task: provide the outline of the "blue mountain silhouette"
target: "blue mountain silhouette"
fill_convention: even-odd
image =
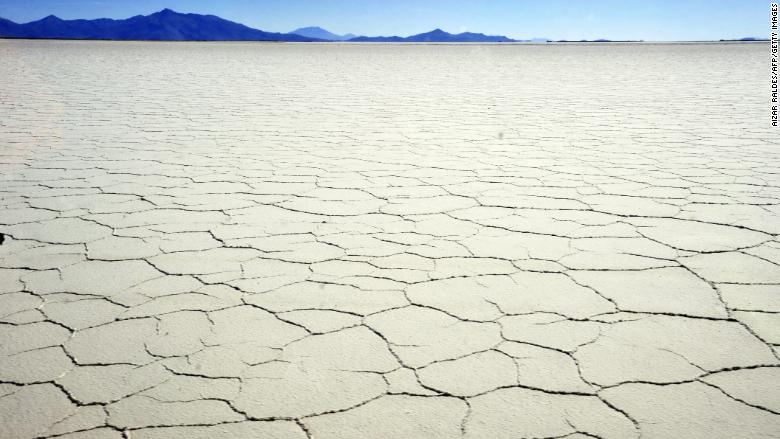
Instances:
[[[320,27],[313,26],[311,27],[305,27],[294,30],[290,32],[290,33],[312,38],[324,40],[337,41],[346,41],[357,36],[353,34],[338,35]]]
[[[467,32],[456,34],[451,34],[440,29],[436,29],[429,32],[418,34],[407,37],[392,36],[388,37],[368,37],[362,36],[354,38],[348,41],[365,42],[512,42],[516,41],[505,36],[495,35],[487,35],[480,33],[475,33]]]
[[[392,36],[388,37],[355,37],[351,34],[337,35],[318,27],[301,28],[291,33],[273,33],[255,29],[211,15],[180,13],[168,9],[148,15],[140,15],[125,19],[64,20],[52,15],[36,21],[20,24],[0,17],[0,37],[11,38],[93,39],[127,40],[218,41],[330,41],[401,42],[511,42],[516,41],[506,37],[466,32],[452,35],[440,29],[407,37]]]
[[[109,39],[114,40],[174,40],[229,41],[317,41],[317,39],[296,34],[274,33],[255,29],[211,15],[187,14],[166,9],[146,16],[141,15],[121,20],[106,19],[84,20],[64,20],[52,15],[37,21],[21,24],[0,18],[0,37],[25,38]]]

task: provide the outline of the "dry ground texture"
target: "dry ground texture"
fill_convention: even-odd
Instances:
[[[780,150],[777,131],[769,126],[765,44],[639,45],[396,45],[49,42],[0,41],[0,322],[0,438],[11,438],[301,438],[780,438]]]

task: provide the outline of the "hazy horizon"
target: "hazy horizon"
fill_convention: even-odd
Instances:
[[[648,1],[640,6],[630,7],[616,0],[602,0],[572,5],[562,0],[556,0],[542,4],[536,2],[500,0],[486,4],[465,0],[450,1],[436,0],[422,5],[406,0],[391,3],[379,1],[333,0],[312,4],[302,0],[225,1],[205,0],[194,4],[185,0],[118,0],[107,3],[84,0],[61,1],[51,0],[31,0],[24,2],[0,0],[0,17],[20,23],[34,21],[49,15],[55,15],[63,19],[127,18],[137,15],[146,15],[168,8],[183,13],[210,14],[266,31],[287,32],[303,27],[318,26],[336,34],[352,34],[374,36],[409,36],[439,28],[451,33],[476,32],[518,39],[545,38],[556,40],[600,39],[662,41],[689,41],[731,39],[750,37],[765,38],[769,28],[767,18],[770,3],[754,0],[738,2],[725,0],[676,2],[665,0]]]

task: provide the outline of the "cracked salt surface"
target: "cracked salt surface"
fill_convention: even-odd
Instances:
[[[457,438],[693,438],[780,437],[780,142],[766,122],[762,44],[528,45],[396,45],[55,42],[0,41],[0,243],[0,438]]]

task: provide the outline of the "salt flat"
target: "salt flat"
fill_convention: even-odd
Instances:
[[[780,428],[780,136],[769,125],[768,51],[764,44],[429,45],[57,42],[0,41],[0,321],[0,438],[586,438],[778,438]]]

